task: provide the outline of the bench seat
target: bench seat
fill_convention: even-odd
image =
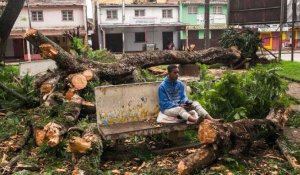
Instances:
[[[157,123],[156,121],[135,121],[137,122],[133,122],[114,124],[106,126],[104,125],[99,125],[99,131],[101,135],[104,140],[111,140],[122,139],[127,138],[131,136],[146,135],[150,135],[163,133],[167,133],[175,131],[181,131],[185,130],[189,128],[197,128],[197,125],[187,125],[186,123],[166,124]]]

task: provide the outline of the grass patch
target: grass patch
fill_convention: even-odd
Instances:
[[[21,133],[23,133],[25,129],[24,124],[24,122],[22,122],[22,118],[17,114],[12,112],[8,112],[4,118],[0,120],[0,141],[4,140],[8,138],[13,135]]]
[[[283,77],[294,80],[300,81],[300,62],[281,61],[280,65],[282,68],[282,70],[278,71],[278,74]]]
[[[300,113],[299,113],[294,112],[290,114],[288,119],[287,126],[296,128],[300,128]]]

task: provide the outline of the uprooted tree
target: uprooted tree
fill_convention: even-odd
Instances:
[[[61,143],[67,140],[67,151],[73,154],[74,169],[73,173],[78,174],[83,171],[90,175],[98,166],[87,166],[89,159],[98,160],[102,152],[102,142],[97,131],[97,126],[93,123],[84,127],[76,126],[81,114],[95,113],[95,106],[93,102],[86,98],[86,94],[94,92],[85,91],[89,85],[100,80],[114,84],[126,82],[132,82],[135,78],[134,72],[139,69],[164,64],[175,64],[200,63],[207,64],[222,63],[227,65],[231,65],[240,61],[240,52],[234,48],[227,49],[221,48],[211,48],[207,50],[190,52],[188,51],[158,51],[130,54],[125,54],[118,62],[110,63],[102,63],[93,61],[84,57],[77,58],[72,55],[34,29],[30,29],[24,36],[31,44],[38,48],[44,56],[55,61],[58,67],[55,71],[48,71],[46,74],[36,77],[35,84],[35,88],[39,90],[40,94],[39,106],[35,102],[27,101],[28,99],[17,93],[12,94],[17,98],[28,103],[34,103],[28,107],[36,106],[27,121],[27,127],[22,137],[10,147],[10,151],[18,151],[24,146],[29,138],[33,135],[36,145],[54,148],[59,147]],[[216,130],[218,138],[213,138],[215,143],[226,144],[225,135],[220,134],[224,131]],[[220,128],[230,128],[231,125],[222,124]],[[215,154],[215,157],[220,155],[218,150],[208,154]],[[272,122],[263,121],[268,126],[273,127]],[[0,88],[6,91],[11,90],[2,85]],[[249,123],[261,122],[254,120]],[[247,138],[248,132],[243,133]],[[205,165],[211,162],[210,161],[203,164]],[[214,128],[216,125],[209,125]],[[9,174],[10,171],[9,167],[7,171]],[[190,167],[194,167],[192,162]],[[240,123],[242,126],[247,124]]]

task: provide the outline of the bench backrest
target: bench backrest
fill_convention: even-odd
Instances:
[[[158,98],[158,87],[161,82],[150,82],[148,83],[139,83],[119,85],[101,86],[95,88],[96,107],[97,117],[97,123],[101,125],[107,125],[119,123],[124,123],[136,121],[143,121],[156,118],[159,111]]]

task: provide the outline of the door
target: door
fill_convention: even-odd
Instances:
[[[23,45],[23,39],[13,39],[13,43],[14,55],[15,58],[23,58],[24,54]]]
[[[118,34],[106,34],[106,46],[107,50],[111,51],[112,52],[122,52],[123,48],[122,35],[121,33],[116,33]]]
[[[163,49],[168,49],[168,45],[171,43],[173,43],[173,32],[165,32],[161,33],[163,34]]]
[[[204,39],[199,39],[199,31],[197,30],[189,30],[188,33],[188,44],[190,45],[194,44],[195,46],[194,50],[199,50],[204,49]]]

